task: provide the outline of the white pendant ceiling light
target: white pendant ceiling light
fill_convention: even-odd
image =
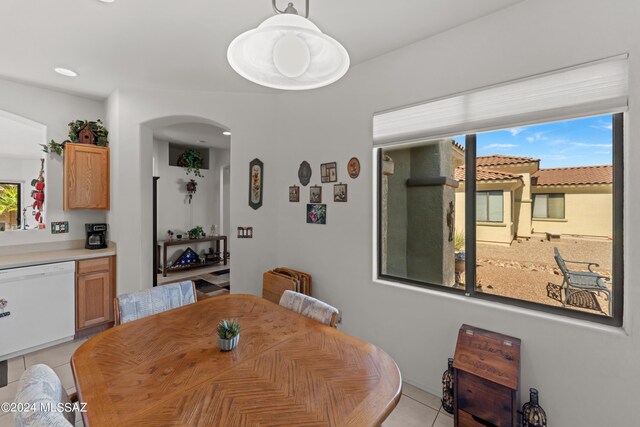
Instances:
[[[283,12],[276,7],[276,0],[271,0],[277,15],[269,18],[257,27],[240,35],[233,40],[228,49],[227,55],[230,65],[238,74],[255,83],[272,88],[290,90],[303,90],[312,89],[328,85],[340,79],[348,70],[350,62],[346,49],[334,39],[322,33],[317,26],[307,19],[309,14],[309,0],[306,0],[306,10],[305,17],[300,16],[291,2]]]

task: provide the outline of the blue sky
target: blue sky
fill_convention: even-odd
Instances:
[[[608,115],[561,122],[514,128],[477,134],[477,155],[482,156],[496,154],[530,157],[541,159],[540,168],[548,168],[612,164],[612,115]],[[464,137],[453,138],[464,145]]]

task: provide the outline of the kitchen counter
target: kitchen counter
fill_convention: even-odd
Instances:
[[[12,268],[55,263],[60,262],[103,257],[116,255],[116,244],[110,241],[107,249],[88,250],[83,247],[77,248],[69,248],[54,250],[37,251],[14,254],[0,254],[0,270]]]

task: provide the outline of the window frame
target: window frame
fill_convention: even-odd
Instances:
[[[486,214],[487,220],[480,220],[479,223],[484,223],[501,224],[505,222],[504,201],[504,190],[482,190],[480,191],[476,191],[476,203],[478,199],[478,194],[482,194],[484,197],[485,193],[487,197],[486,210],[487,210]],[[493,192],[495,194],[500,193],[501,207],[501,216],[499,220],[495,220],[491,219],[490,214],[491,211],[490,206],[490,197]],[[476,206],[476,216],[477,214],[477,204]]]
[[[533,193],[532,196],[532,220],[566,220],[566,193]],[[553,217],[549,216],[549,202],[552,197],[550,196],[562,196],[563,203],[562,208],[562,217]],[[535,209],[535,200],[538,196],[547,196],[547,208],[546,210],[547,216],[543,217],[538,217],[534,215]]]
[[[17,199],[17,207],[16,224],[16,228],[19,229],[22,227],[22,211],[23,205],[22,207],[23,189],[23,182],[5,181],[0,181],[0,186],[5,185],[17,186],[18,190]]]
[[[615,285],[612,290],[612,313],[608,316],[523,300],[505,296],[483,293],[476,289],[476,167],[465,167],[465,277],[466,281],[464,289],[413,280],[382,273],[382,199],[383,181],[382,166],[384,147],[376,147],[378,168],[377,179],[377,266],[376,270],[378,279],[461,295],[472,298],[515,306],[536,311],[618,327],[623,326],[624,302],[624,233],[624,158],[623,154],[624,144],[624,121],[625,113],[610,113],[612,118],[613,201],[613,221],[612,275],[615,279]],[[465,165],[475,165],[477,156],[476,133],[465,135]],[[588,117],[587,114],[573,119]],[[564,211],[566,218],[566,204]]]

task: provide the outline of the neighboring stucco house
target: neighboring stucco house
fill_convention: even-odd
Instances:
[[[530,237],[532,233],[548,233],[609,238],[612,234],[612,195],[613,169],[611,165],[540,169],[540,159],[501,155],[477,156],[477,210],[477,241],[509,245],[517,237]],[[464,186],[460,185],[456,190],[456,212],[464,212]],[[456,215],[456,232],[464,232],[464,215]],[[454,178],[462,183],[465,177],[465,170],[462,166],[455,169]],[[454,149],[453,164],[460,162]]]

